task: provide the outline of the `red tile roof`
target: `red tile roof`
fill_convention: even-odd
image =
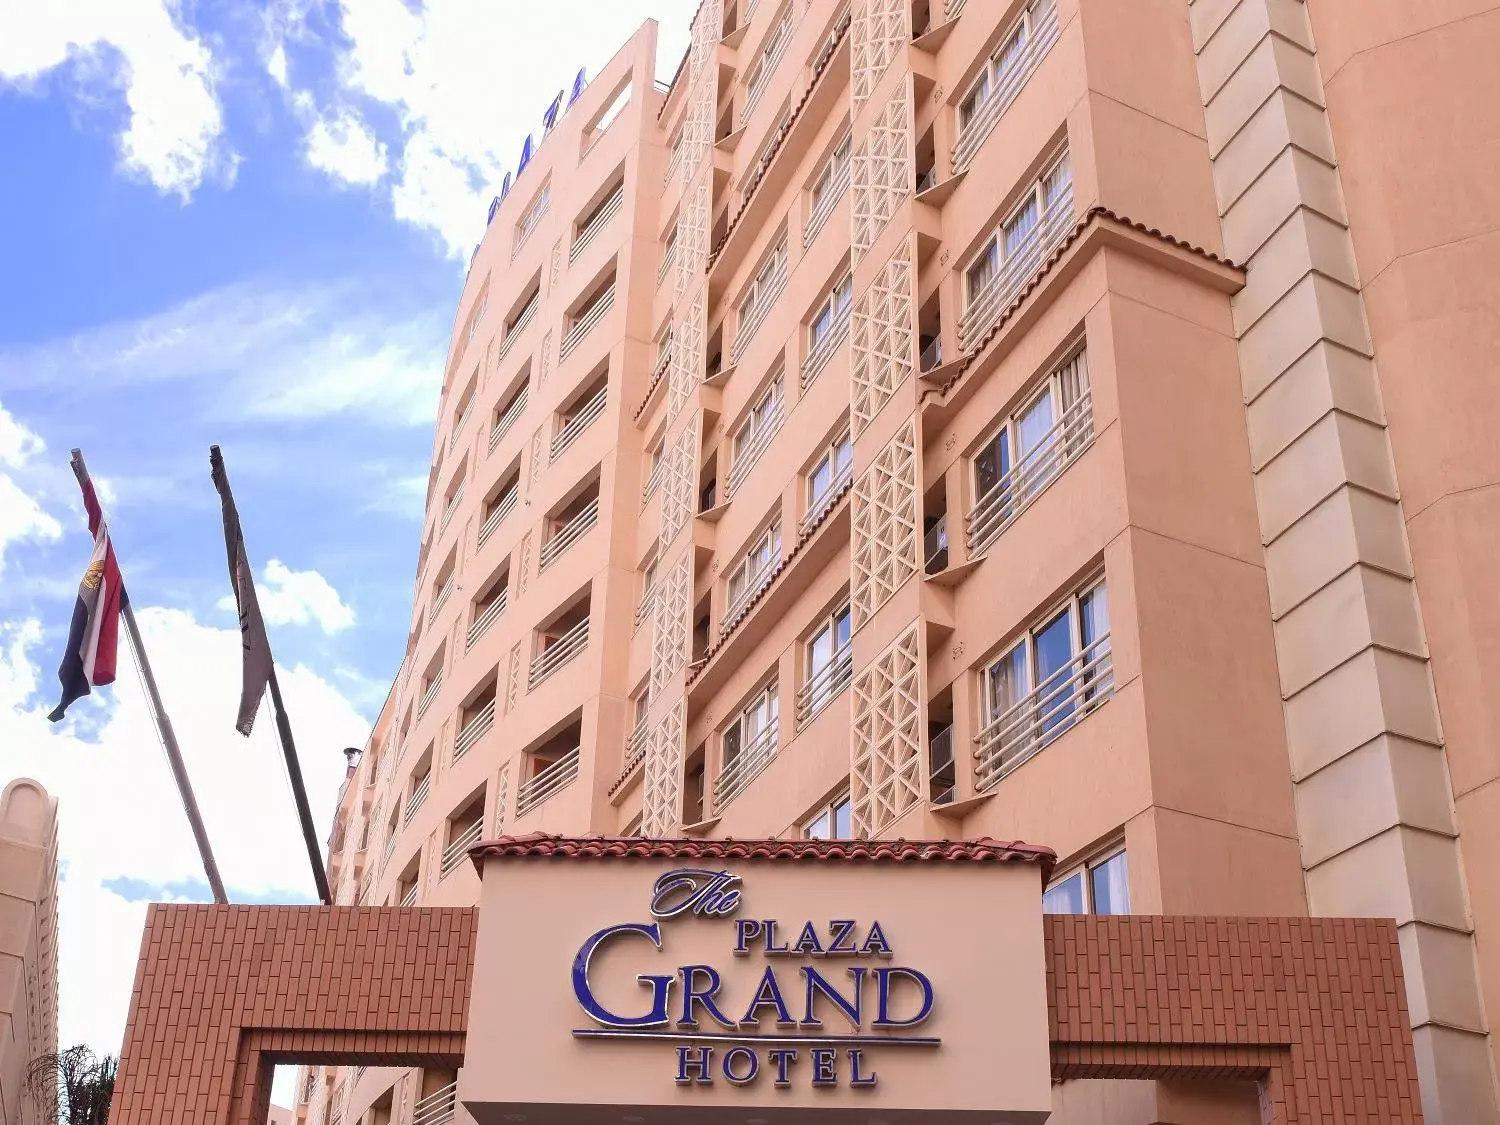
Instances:
[[[467,852],[477,867],[484,858],[605,860],[618,859],[642,859],[740,861],[840,861],[860,863],[1036,863],[1045,881],[1050,875],[1057,856],[1050,848],[1018,842],[1004,842],[985,837],[972,840],[819,840],[649,839],[634,837],[568,837],[537,832],[522,836],[508,836],[476,844]]]

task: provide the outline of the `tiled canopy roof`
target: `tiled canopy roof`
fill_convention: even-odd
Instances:
[[[809,840],[649,839],[633,837],[572,837],[535,833],[522,836],[507,836],[474,845],[468,854],[477,867],[484,858],[605,860],[614,859],[642,859],[748,861],[836,861],[885,864],[910,863],[1037,863],[1046,881],[1056,861],[1056,855],[1050,848],[1018,842],[1003,842],[986,837],[973,840]]]

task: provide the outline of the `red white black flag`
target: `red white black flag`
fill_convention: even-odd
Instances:
[[[61,721],[70,703],[91,693],[91,687],[108,685],[115,680],[118,648],[118,630],[120,611],[125,599],[121,577],[106,525],[91,481],[85,479],[82,486],[90,531],[94,537],[94,549],[81,583],[70,626],[67,648],[59,670],[62,692],[61,702],[48,717],[53,722]]]

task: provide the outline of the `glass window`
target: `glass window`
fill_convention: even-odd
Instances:
[[[1084,872],[1080,870],[1072,873],[1046,890],[1043,897],[1043,912],[1047,914],[1086,914]]]
[[[966,276],[969,300],[971,304],[983,291],[999,270],[999,247],[997,239],[992,238],[977,260],[967,269]]]
[[[1122,849],[1078,867],[1058,879],[1044,892],[1042,912],[1054,914],[1124,915],[1130,912],[1126,851]]]
[[[1080,692],[1084,701],[1094,698],[1095,670],[1086,667],[1109,652],[1107,586],[1103,580],[1068,599],[1066,604],[1026,632],[1011,648],[987,667],[984,674],[985,722],[990,723],[1008,715],[1004,730],[999,737],[1013,746],[1037,740],[1046,741],[1068,728],[1077,716]],[[1033,694],[1023,709],[1015,710]]]
[[[825,805],[811,818],[804,823],[802,831],[803,838],[811,840],[848,839],[852,836],[851,813],[851,802],[849,794],[845,792]]]
[[[772,683],[761,691],[725,729],[722,738],[723,762],[726,767],[743,751],[756,745],[757,740],[772,737],[778,718],[779,703],[776,684]]]

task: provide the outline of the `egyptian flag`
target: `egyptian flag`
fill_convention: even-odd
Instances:
[[[91,687],[112,684],[116,674],[119,614],[125,601],[122,580],[108,532],[91,480],[84,480],[83,490],[90,531],[94,536],[94,549],[81,583],[71,622],[67,648],[59,672],[62,689],[61,702],[48,717],[51,722],[61,721],[70,703],[91,693]]]

